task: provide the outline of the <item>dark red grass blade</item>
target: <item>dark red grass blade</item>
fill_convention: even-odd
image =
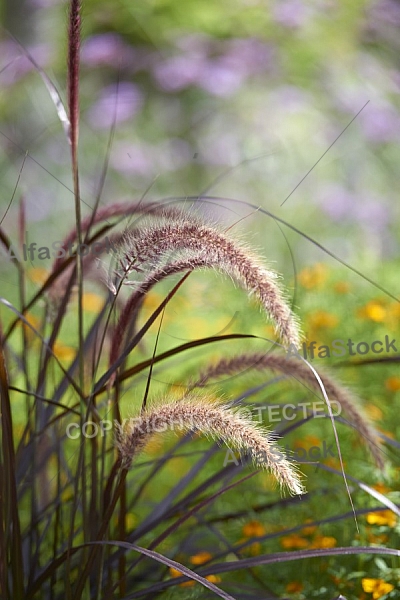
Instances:
[[[18,509],[16,471],[16,466],[13,435],[13,427],[11,405],[9,394],[8,378],[2,340],[0,346],[0,391],[1,397],[0,401],[1,411],[1,452],[2,466],[1,473],[3,477],[0,483],[2,504],[4,508],[4,521],[0,522],[1,547],[8,548],[7,554],[0,559],[6,563],[8,553],[11,564],[11,579],[12,583],[11,598],[18,600],[24,600],[24,570],[22,552],[22,542]]]

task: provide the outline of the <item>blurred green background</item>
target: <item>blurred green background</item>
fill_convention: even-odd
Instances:
[[[399,254],[399,225],[398,179],[400,119],[399,104],[400,77],[398,51],[399,45],[400,4],[396,1],[321,0],[309,2],[286,0],[277,2],[205,0],[176,1],[85,0],[83,4],[80,158],[84,215],[93,206],[114,117],[116,124],[102,204],[142,196],[146,191],[149,198],[211,194],[240,200],[262,207],[285,219],[373,278],[379,278],[382,260],[396,259]],[[24,194],[30,240],[46,237],[57,241],[74,222],[68,146],[49,95],[38,73],[6,31],[18,38],[52,80],[65,100],[66,3],[50,0],[4,2],[0,61],[0,159],[3,211],[10,200],[26,152],[28,152],[14,201],[4,221],[11,237],[16,235],[17,197]],[[299,269],[316,260],[330,260],[319,249],[284,227],[287,241],[273,219],[256,213],[237,226],[236,231],[252,231],[253,241],[286,277],[294,276],[289,244]],[[248,206],[219,201],[201,210],[228,223],[252,212]],[[316,167],[299,183],[320,158]]]
[[[89,215],[97,197],[104,165],[109,161],[100,206],[137,199],[182,198],[182,205],[227,227],[239,221],[231,231],[260,251],[282,276],[301,318],[307,339],[330,344],[338,338],[369,342],[398,335],[400,319],[399,290],[400,36],[400,1],[392,0],[359,1],[355,0],[281,0],[269,2],[253,0],[158,0],[136,3],[129,0],[84,0],[81,80],[80,171],[83,216]],[[75,222],[69,147],[53,103],[37,69],[26,57],[26,50],[43,69],[66,101],[66,3],[55,0],[3,1],[0,41],[0,155],[2,228],[18,248],[23,240],[49,246],[69,233]],[[247,305],[244,293],[219,277],[201,273],[188,279],[191,293],[174,298],[167,311],[158,349],[163,350],[189,339],[233,331],[270,337],[274,334],[254,304]],[[375,366],[343,371],[365,401],[365,410],[387,436],[399,437],[396,401],[400,398],[398,367],[389,365],[379,369]],[[156,369],[152,392],[172,383],[187,381],[206,354],[201,351],[185,361],[178,359]],[[1,247],[2,261],[0,280],[1,296],[19,304],[17,272]],[[361,445],[341,432],[354,475],[370,475]],[[254,207],[259,207],[286,221],[389,292],[392,298],[304,237]],[[66,322],[57,354],[69,364],[76,349],[76,329]],[[29,295],[40,286],[40,268],[50,269],[50,261],[36,259],[27,265],[31,278]],[[169,280],[146,303],[143,318],[150,314],[171,287]],[[306,517],[323,517],[328,507],[318,496]],[[241,341],[215,348],[215,355],[251,348]],[[152,351],[158,328],[154,326],[139,353]],[[335,532],[348,544],[354,530],[339,526]],[[25,200],[26,218],[23,232],[18,210],[21,197]],[[92,318],[99,306],[93,295],[85,308]],[[330,430],[314,424],[308,433],[323,436]],[[310,469],[309,490],[322,477]],[[342,509],[348,511],[347,498],[340,486]],[[315,362],[317,366],[335,367],[339,361]],[[137,399],[146,383],[145,378],[136,385]],[[241,505],[244,496],[235,492],[234,501]],[[1,306],[1,316],[10,319],[10,313]],[[330,507],[336,511],[338,499],[333,496]],[[219,198],[204,202],[205,193]],[[248,490],[249,504],[255,490]],[[71,311],[76,321],[76,304]],[[388,537],[383,543],[395,545]]]

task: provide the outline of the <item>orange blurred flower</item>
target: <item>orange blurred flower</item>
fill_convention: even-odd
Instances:
[[[309,541],[300,536],[296,534],[290,534],[292,535],[285,536],[281,538],[280,542],[283,547],[283,548],[287,549],[294,548],[299,548],[299,549],[308,547],[309,543]]]
[[[387,510],[378,511],[369,513],[368,512],[366,516],[367,522],[371,525],[377,525],[379,526],[386,525],[390,527],[394,527],[397,522],[397,516],[391,510],[387,509]]]
[[[219,576],[215,575],[209,575],[204,578],[206,579],[210,582],[216,584],[221,582],[221,578]]]
[[[31,313],[27,312],[24,316],[27,322],[27,323],[22,321],[18,321],[18,326],[22,326],[24,330],[26,337],[27,341],[30,342],[40,339],[31,328],[28,323],[33,326],[36,330],[40,331],[40,327],[41,323],[40,319]]]
[[[190,562],[194,565],[201,565],[209,561],[212,557],[211,553],[210,553],[206,551],[202,551],[190,557]]]
[[[375,544],[380,545],[385,544],[388,540],[388,536],[385,534],[375,535],[371,532],[367,532],[367,538],[369,542]]]
[[[358,316],[375,322],[380,323],[384,322],[387,313],[386,310],[379,301],[370,301],[363,307],[358,310],[357,313]]]
[[[393,376],[393,377],[388,378],[385,382],[385,387],[390,391],[391,391],[395,392],[400,390],[400,377]]]
[[[381,409],[377,406],[374,404],[369,404],[365,405],[365,410],[370,418],[374,420],[380,421],[383,417],[383,413]]]
[[[338,281],[334,286],[334,291],[341,294],[345,294],[349,292],[351,287],[349,283],[348,282]]]
[[[58,342],[56,342],[53,347],[53,351],[56,357],[60,360],[71,361],[75,358],[76,354],[76,350],[74,348],[70,347]]]
[[[45,269],[40,267],[35,267],[28,270],[27,274],[28,276],[31,281],[38,284],[42,284],[46,281],[49,276],[49,272]]]
[[[312,329],[333,328],[338,324],[338,318],[334,315],[328,312],[324,311],[317,311],[310,315],[308,319],[308,323]]]
[[[391,491],[389,487],[384,484],[380,482],[379,482],[370,487],[383,494],[385,494]]]
[[[384,582],[382,579],[364,578],[361,581],[364,592],[371,593],[374,600],[377,600],[394,589],[394,585]]]
[[[248,538],[257,537],[263,536],[266,532],[266,530],[264,526],[258,521],[249,521],[246,525],[243,526],[242,532],[244,536]]]
[[[175,578],[179,577],[183,575],[183,573],[176,569],[172,567],[171,566],[169,570],[172,577]],[[180,584],[179,583],[180,587],[189,587],[195,585],[195,581],[191,580],[187,581]]]
[[[294,581],[287,584],[286,588],[286,592],[291,593],[301,592],[303,589],[303,585],[301,582],[297,581]]]
[[[336,546],[337,541],[334,537],[330,536],[316,536],[310,545],[310,548],[315,548],[313,549],[322,548],[332,548]]]
[[[83,294],[83,309],[89,312],[99,312],[104,304],[104,299],[100,296],[96,294],[87,292]]]
[[[317,527],[316,525],[311,525],[313,526],[307,525],[301,530],[301,533],[304,535],[311,535],[316,531]],[[307,518],[306,523],[308,523],[312,522],[312,520]]]
[[[316,288],[320,287],[326,281],[327,277],[327,273],[328,269],[323,263],[318,263],[310,267],[307,267],[301,271],[298,275],[298,280],[302,286],[308,289]]]

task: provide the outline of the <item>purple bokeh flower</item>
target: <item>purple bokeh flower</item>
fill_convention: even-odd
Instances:
[[[120,66],[127,66],[134,62],[134,50],[127,44],[123,40],[117,33],[106,33],[92,36],[83,43],[81,54],[82,63],[92,67],[107,65],[113,67]]]
[[[195,56],[183,56],[178,56],[172,57],[156,65],[153,70],[153,74],[158,84],[164,91],[171,92],[181,91],[191,85],[196,83],[203,73],[204,65],[204,61],[203,57]]]
[[[149,178],[153,178],[156,174],[179,170],[187,165],[193,157],[193,150],[186,140],[175,138],[163,141],[156,145],[152,145],[147,143],[123,142],[119,142],[115,144],[111,157],[110,163],[118,171],[127,175],[133,174]]]
[[[102,90],[100,97],[92,106],[88,112],[88,121],[95,129],[109,129],[115,120],[116,124],[127,121],[136,115],[141,109],[143,102],[143,95],[137,86],[129,82],[120,82],[119,85],[114,84],[109,86]]]
[[[376,27],[378,21],[392,25],[400,28],[400,5],[398,0],[381,0],[372,5],[369,16],[369,21],[372,27]]]
[[[326,214],[334,221],[339,222],[346,219],[351,220],[355,214],[355,208],[356,198],[354,194],[342,186],[337,184],[327,184],[322,193],[322,198],[321,207]]]
[[[143,142],[139,144],[123,141],[125,142],[116,142],[113,147],[110,159],[111,166],[116,170],[127,175],[137,175],[147,177],[154,177],[156,170],[154,166],[154,161],[152,157],[151,146]]]
[[[309,93],[302,89],[293,85],[281,85],[270,93],[271,104],[273,105],[275,110],[282,109],[284,110],[285,114],[294,114],[310,108],[312,104],[312,99]]]
[[[359,201],[355,207],[354,215],[357,220],[369,229],[373,230],[380,233],[383,233],[389,224],[391,219],[390,210],[388,206],[379,198],[369,196],[359,200]]]
[[[64,0],[28,0],[29,4],[36,8],[49,8],[55,5],[60,4],[64,2]]]
[[[245,75],[241,72],[224,63],[224,58],[213,61],[209,61],[207,65],[205,65],[196,83],[203,89],[213,95],[218,96],[225,96],[230,95],[239,89],[245,78]]]
[[[398,141],[400,138],[400,116],[396,110],[390,105],[375,105],[371,103],[366,108],[360,115],[360,123],[365,136],[370,141],[378,143],[383,143],[393,141]]]
[[[332,220],[341,223],[344,221],[350,221],[355,222],[371,232],[384,234],[392,218],[391,211],[385,199],[376,197],[363,190],[357,193],[352,192],[340,185],[332,183],[327,185],[322,192],[322,197],[321,208]]]
[[[294,29],[300,28],[306,24],[313,12],[311,7],[301,0],[279,0],[273,9],[273,15],[276,22],[287,28]]]
[[[220,63],[233,70],[238,71],[242,74],[248,76],[269,70],[273,67],[276,60],[276,55],[274,47],[254,38],[238,38],[226,41],[221,49],[221,55],[219,58]]]
[[[182,53],[153,64],[153,76],[160,87],[167,92],[176,92],[195,85],[216,96],[225,96],[235,93],[249,76],[268,70],[275,66],[275,53],[273,47],[257,39],[234,39],[222,42],[213,40],[203,36],[184,36],[176,44]]]

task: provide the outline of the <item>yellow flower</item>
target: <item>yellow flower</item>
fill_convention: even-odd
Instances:
[[[385,385],[388,390],[393,392],[398,391],[400,390],[400,377],[396,377],[394,376],[389,378],[385,381]]]
[[[368,531],[367,532],[367,538],[370,543],[375,543],[373,544],[381,545],[385,544],[388,540],[388,536],[385,534],[375,535]]]
[[[247,549],[249,554],[252,556],[256,556],[260,554],[261,552],[261,546],[260,542],[253,542],[253,543],[249,545]]]
[[[211,560],[212,556],[209,552],[205,551],[202,551],[190,557],[190,562],[194,565],[201,565]]]
[[[301,592],[303,588],[303,584],[301,582],[297,581],[294,581],[287,584],[286,588],[286,592],[291,593]]]
[[[125,525],[126,529],[132,530],[135,526],[137,522],[137,517],[132,513],[126,513],[125,518]]]
[[[96,312],[100,311],[104,304],[104,300],[96,294],[87,292],[83,294],[83,309],[92,312]]]
[[[248,538],[254,537],[258,537],[263,536],[266,532],[266,530],[264,526],[258,521],[251,521],[245,525],[244,526],[242,530],[243,535]]]
[[[327,268],[324,264],[318,263],[310,267],[307,267],[301,271],[298,275],[298,280],[302,286],[308,289],[316,288],[320,287],[325,281],[327,277]]]
[[[56,342],[53,347],[53,351],[56,357],[60,360],[70,361],[74,359],[76,354],[76,350],[73,348],[62,344],[58,342]]]
[[[176,569],[172,567],[171,566],[169,570],[172,577],[175,578],[179,577],[183,575],[183,573]],[[189,581],[181,583],[180,586],[181,587],[189,587],[194,585],[196,581],[190,580]]]
[[[26,323],[22,321],[18,321],[18,325],[22,325],[28,342],[32,342],[36,339],[39,340],[40,338],[38,337],[27,323],[28,323],[33,326],[36,330],[40,331],[40,324],[41,322],[39,318],[30,313],[26,313],[24,316],[27,322]]]
[[[400,317],[400,303],[398,302],[393,302],[389,307],[390,312],[392,316],[397,318]]]
[[[74,498],[74,492],[70,487],[66,487],[68,488],[65,488],[61,495],[61,499],[60,497],[62,503],[71,502]]]
[[[294,449],[303,448],[307,450],[308,450],[312,447],[319,446],[321,445],[321,441],[319,437],[312,435],[307,435],[301,440],[296,440],[294,443]]]
[[[334,537],[330,536],[316,536],[312,542],[310,546],[310,548],[332,548],[336,546],[337,541]]]
[[[365,406],[365,410],[369,417],[373,420],[380,421],[383,417],[383,413],[381,409],[377,406],[374,404],[368,404]]]
[[[217,575],[209,575],[204,578],[206,579],[210,582],[215,584],[221,582],[221,578]],[[183,573],[176,569],[172,567],[171,566],[169,570],[171,575],[174,578],[179,577],[183,575]],[[196,582],[193,580],[189,580],[191,581],[184,582],[180,584],[179,583],[180,587],[189,587],[195,585]],[[198,563],[196,564],[200,564],[202,563]]]
[[[397,516],[391,510],[387,509],[387,510],[378,511],[369,513],[368,512],[366,516],[367,522],[371,525],[376,525],[381,526],[386,525],[390,527],[394,527],[397,522]]]
[[[47,279],[49,275],[48,271],[46,269],[38,267],[34,267],[27,272],[28,276],[31,280],[33,282],[39,284],[43,284]]]
[[[311,525],[306,525],[301,531],[302,535],[312,535],[315,531],[317,528],[317,526],[316,525],[310,526]],[[312,522],[312,520],[307,518],[306,523],[308,523]]]
[[[281,544],[285,549],[296,548],[306,548],[309,544],[308,540],[307,540],[296,534],[290,534],[292,535],[285,536],[281,538]]]
[[[373,600],[377,600],[394,589],[393,585],[385,582],[381,579],[363,578],[361,582],[364,591],[368,593],[372,593]]]
[[[215,575],[209,575],[204,578],[206,579],[210,582],[216,584],[221,582],[221,578],[219,576]]]
[[[391,489],[387,486],[384,484],[380,482],[379,482],[372,486],[371,487],[377,491],[383,494],[385,494],[391,491]]]
[[[358,316],[376,322],[380,323],[384,321],[386,317],[386,310],[379,301],[371,301],[366,304],[366,306],[362,308],[357,311]]]
[[[350,284],[346,282],[340,281],[334,285],[334,289],[337,293],[344,294],[348,293],[350,289]]]
[[[150,310],[154,310],[160,305],[164,298],[164,297],[159,294],[155,292],[153,292],[146,294],[146,295],[143,302],[143,306],[144,306]]]
[[[316,329],[330,328],[334,328],[338,323],[338,318],[334,315],[325,311],[317,311],[308,317],[308,322],[311,328]]]
[[[334,457],[332,458],[330,457],[324,461],[326,465],[332,468],[337,470],[341,470],[342,467],[339,459]],[[346,461],[343,460],[343,467],[346,467]]]

